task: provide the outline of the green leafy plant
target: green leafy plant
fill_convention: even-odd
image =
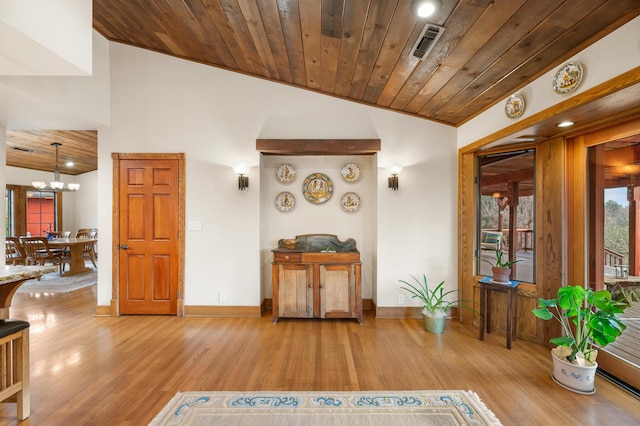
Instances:
[[[539,299],[539,308],[532,310],[535,316],[544,320],[555,319],[561,324],[564,336],[551,338],[550,342],[559,346],[566,346],[572,351],[566,358],[573,363],[579,357],[594,362],[596,350],[592,348],[595,342],[601,348],[616,340],[627,327],[615,315],[623,312],[629,305],[625,302],[612,299],[610,292],[606,290],[595,291],[591,289],[586,289],[581,286],[569,286],[558,289],[556,299]]]
[[[487,259],[479,258],[493,267],[500,268],[510,268],[514,264],[522,260],[516,260],[508,261],[504,259],[504,251],[501,249],[496,249],[496,260],[493,262]]]
[[[442,317],[446,316],[446,311],[452,307],[457,306],[461,306],[467,301],[459,300],[448,301],[444,299],[449,295],[457,292],[459,290],[454,290],[444,291],[444,281],[440,282],[433,290],[429,289],[427,278],[423,275],[422,281],[410,274],[415,282],[415,284],[402,280],[399,281],[406,285],[400,287],[412,294],[412,298],[418,299],[422,302],[423,308],[422,310],[423,314],[434,317]]]

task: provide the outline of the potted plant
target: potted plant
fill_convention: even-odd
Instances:
[[[496,259],[493,263],[487,259],[479,259],[491,265],[492,269],[492,278],[494,282],[503,283],[508,284],[510,280],[511,268],[512,265],[520,261],[521,260],[513,260],[509,261],[505,260],[503,250],[499,248],[495,249]]]
[[[615,341],[627,327],[615,316],[621,313],[629,306],[626,301],[614,300],[608,290],[595,291],[589,288],[585,289],[581,286],[569,286],[560,288],[555,299],[539,299],[539,308],[532,310],[535,316],[544,320],[557,320],[562,326],[563,336],[551,338],[550,342],[559,346],[551,350],[554,365],[553,370],[553,379],[562,386],[578,393],[591,394],[595,392],[594,384],[595,374],[598,365],[596,361],[597,352],[593,344],[603,347]]]
[[[416,284],[401,280],[399,281],[404,284],[401,288],[411,293],[411,297],[420,300],[423,306],[422,311],[424,326],[427,331],[437,334],[442,333],[447,312],[451,307],[458,306],[462,306],[464,301],[458,300],[450,301],[444,300],[447,296],[459,290],[454,290],[444,291],[444,281],[440,282],[432,291],[429,287],[426,277],[423,275],[422,281],[411,275]]]

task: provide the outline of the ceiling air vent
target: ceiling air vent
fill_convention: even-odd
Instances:
[[[445,28],[437,25],[427,23],[422,31],[411,52],[411,55],[421,60],[424,60],[435,45],[444,32]]]
[[[12,147],[11,149],[23,152],[31,153],[35,152],[34,150],[15,146],[17,147]]]

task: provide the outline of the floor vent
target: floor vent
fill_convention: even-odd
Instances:
[[[445,28],[437,25],[427,23],[418,38],[411,51],[411,55],[421,60],[424,60],[435,45],[444,32]]]

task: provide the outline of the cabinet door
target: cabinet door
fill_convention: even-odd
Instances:
[[[279,271],[278,310],[280,317],[288,317],[313,318],[313,279],[312,266],[299,264],[279,264]]]
[[[321,318],[355,318],[355,269],[353,265],[346,265],[342,264],[332,265],[328,264],[319,266],[320,304]]]

